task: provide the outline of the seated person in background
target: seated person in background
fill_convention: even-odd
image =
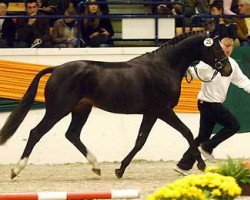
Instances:
[[[78,5],[82,0],[65,0],[63,1],[68,1],[68,2],[73,4],[74,7],[77,11]]]
[[[22,48],[29,47],[51,47],[51,45],[49,33],[49,23],[47,18],[18,18],[16,23],[17,29],[17,40],[16,47]],[[28,16],[35,16],[40,15],[38,11],[38,6],[36,0],[27,0],[25,3],[26,12]]]
[[[42,8],[42,0],[37,0],[38,9],[41,10]]]
[[[206,25],[205,29],[209,31],[213,31],[214,30],[216,35],[221,35],[219,36],[224,37],[224,34],[229,34],[233,40],[236,40],[237,38],[237,29],[236,25],[232,19],[222,18],[214,18],[213,20]],[[210,14],[215,16],[218,15],[223,15],[223,10],[224,12],[223,6],[223,2],[220,0],[216,0],[211,4],[210,5]]]
[[[58,7],[58,11],[57,14],[60,15],[64,15],[65,12],[70,5],[71,4],[69,0],[61,0],[59,3],[57,9]]]
[[[166,15],[182,15],[183,11],[183,9],[182,5],[179,0],[178,2],[177,0],[173,2],[172,0],[171,0],[164,1],[164,4],[153,4],[152,7],[152,12],[153,14]],[[177,18],[175,19],[176,23],[176,26],[180,26],[182,27],[183,22],[181,18]],[[152,1],[156,1],[158,0],[154,0]],[[174,3],[175,2],[177,3]]]
[[[208,0],[182,0],[183,5],[184,3],[184,8],[183,15],[185,15],[185,21],[187,24],[188,26],[190,23],[190,19],[193,15],[200,14],[209,14],[209,7]],[[203,21],[207,21],[204,19],[199,19],[201,18],[197,19],[196,20],[193,25],[197,26],[201,26],[201,22]],[[198,14],[197,12],[198,10]]]
[[[41,7],[39,7],[39,11],[42,12],[47,15],[54,15],[63,14],[63,12],[61,13],[60,14],[59,7],[60,0],[39,0],[37,1],[41,1]],[[54,26],[53,25],[56,20],[56,18],[49,18],[49,22],[50,26]]]
[[[0,48],[9,48],[13,47],[14,42],[15,38],[16,30],[16,26],[13,20],[9,18],[10,19],[0,19]],[[8,3],[4,2],[5,1],[0,1],[0,16],[6,16],[7,14]]]
[[[238,0],[223,0],[223,4],[224,12],[225,15],[236,15],[238,12]]]
[[[83,2],[85,1],[80,0],[60,0],[58,5],[58,9],[60,13],[60,14],[64,14],[64,13],[69,6],[72,5],[73,5],[73,6],[78,12],[79,7],[78,9],[78,6],[82,6],[80,7],[85,6],[79,3]]]
[[[81,2],[89,2],[88,0],[83,0],[81,1],[80,0],[80,4],[76,5],[79,7],[77,8],[80,14],[84,14],[86,11],[88,5],[82,3],[82,5]],[[108,15],[109,13],[109,11],[108,4],[99,4],[99,5],[102,15]],[[107,0],[98,0],[95,2],[107,2]]]
[[[77,47],[77,22],[75,18],[64,18],[62,19],[58,19],[55,23],[53,27],[52,34],[52,41],[55,45],[55,47],[62,48],[72,48]],[[76,9],[72,6],[68,6],[70,7],[66,10],[64,14],[65,16],[76,15]]]
[[[82,37],[87,46],[96,47],[104,47],[113,46],[112,39],[110,38],[114,35],[114,31],[109,18],[84,18],[83,20],[82,33]],[[89,15],[95,16],[102,15],[99,4],[89,4],[87,6],[84,14]],[[98,2],[95,0],[89,0],[89,2]]]
[[[237,21],[237,29],[238,37],[241,46],[250,46],[250,18],[238,18]],[[250,14],[250,1],[246,0],[239,0],[239,5],[238,3],[239,10],[239,14],[244,15]]]
[[[183,11],[183,9],[181,5],[182,4],[178,4],[179,1],[175,0],[177,1],[168,0],[163,2],[167,2],[164,4],[156,4],[152,5],[152,13],[155,14],[162,14],[177,15],[181,15]],[[152,1],[156,1],[158,0],[154,0]],[[175,2],[177,3],[174,3]]]

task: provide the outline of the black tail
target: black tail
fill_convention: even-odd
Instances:
[[[41,77],[45,75],[45,74],[52,73],[54,69],[55,68],[52,67],[44,69],[37,74],[31,83],[28,89],[19,103],[16,108],[12,111],[4,125],[0,131],[0,145],[5,143],[16,131],[24,119],[30,109],[31,105],[33,104]]]

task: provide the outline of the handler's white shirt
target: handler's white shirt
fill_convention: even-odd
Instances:
[[[201,89],[198,95],[198,99],[201,100],[208,102],[213,102],[222,103],[225,101],[229,87],[230,83],[232,83],[238,87],[243,89],[247,92],[250,93],[250,81],[246,75],[244,75],[236,61],[233,58],[229,57],[229,61],[232,67],[232,72],[230,76],[228,77],[223,77],[219,72],[211,82],[202,82]],[[205,63],[201,61],[197,66],[199,76],[203,79],[206,80],[210,80],[214,72],[214,71],[210,66]],[[194,71],[192,68],[191,73],[194,77]]]

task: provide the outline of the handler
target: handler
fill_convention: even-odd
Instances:
[[[234,44],[233,38],[226,37],[221,40],[221,45],[224,52],[228,58],[233,70],[232,73],[229,77],[222,77],[219,72],[212,81],[208,82],[202,82],[201,90],[198,95],[198,108],[200,112],[200,125],[198,137],[194,140],[198,143],[201,153],[208,161],[215,162],[214,158],[212,154],[214,148],[227,139],[236,133],[240,130],[240,125],[237,119],[232,114],[222,103],[225,101],[230,83],[232,83],[238,87],[243,88],[246,92],[250,93],[250,81],[246,75],[244,75],[236,61],[229,56],[233,53]],[[193,166],[196,160],[194,156],[190,152],[189,148],[184,154],[182,158],[174,169],[177,172],[183,175],[188,175],[190,170]],[[208,65],[203,62],[200,62],[197,67],[198,72],[202,78],[207,80],[207,78],[212,76],[211,73],[211,69]],[[224,127],[220,130],[211,138],[212,133],[214,126],[218,123]]]

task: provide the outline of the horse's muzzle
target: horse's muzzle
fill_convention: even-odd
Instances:
[[[232,71],[231,65],[228,61],[224,66],[217,70],[221,73],[221,76],[227,77],[231,75]]]

